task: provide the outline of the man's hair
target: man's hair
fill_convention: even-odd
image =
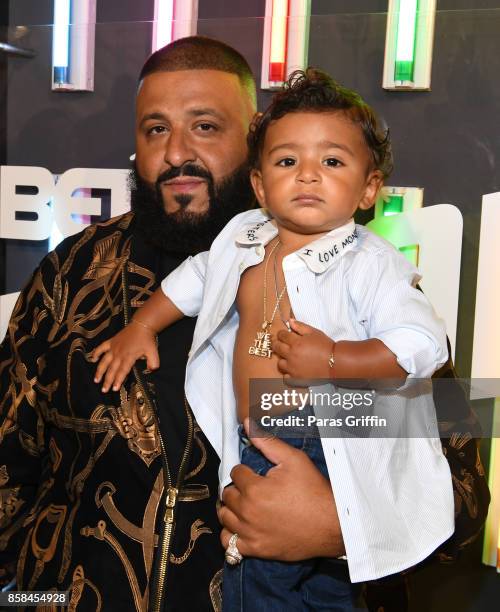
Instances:
[[[375,168],[380,170],[385,177],[389,176],[393,166],[391,146],[388,129],[382,129],[373,109],[355,92],[341,86],[323,71],[311,67],[304,71],[298,70],[292,73],[282,89],[276,93],[270,105],[263,114],[255,118],[250,128],[248,139],[250,168],[258,168],[266,133],[270,123],[281,118],[290,113],[305,112],[340,112],[361,127],[366,143],[372,154]]]
[[[185,70],[201,70],[205,69],[216,70],[237,75],[241,85],[248,94],[254,106],[256,106],[256,88],[254,76],[248,63],[240,53],[228,45],[220,41],[206,37],[198,36],[192,36],[179,39],[158,50],[150,56],[140,72],[139,83],[150,74],[157,72],[171,72]]]

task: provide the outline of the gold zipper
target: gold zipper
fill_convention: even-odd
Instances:
[[[157,579],[150,590],[150,598],[153,602],[151,612],[160,612],[166,584],[170,546],[175,524],[175,510],[179,491],[185,474],[187,461],[191,453],[194,430],[193,419],[186,398],[184,398],[184,405],[188,422],[188,436],[180,466],[176,487],[172,487],[172,482],[164,442],[162,437],[156,412],[141,375],[135,365],[133,370],[136,381],[140,389],[142,396],[153,414],[160,443],[164,476],[164,486],[166,490],[164,523],[158,549],[159,558],[158,569],[156,573]],[[122,288],[125,326],[130,321],[130,311],[128,290],[127,263],[122,267]]]

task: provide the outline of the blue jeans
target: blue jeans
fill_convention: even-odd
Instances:
[[[320,558],[298,562],[284,562],[265,560],[254,558],[246,558],[239,565],[231,566],[225,563],[223,579],[223,612],[249,612],[255,610],[261,612],[324,611],[333,612],[352,612],[359,587],[350,583],[346,561]],[[284,440],[295,447],[304,451],[311,459],[324,476],[328,478],[326,463],[319,438],[293,438]],[[257,474],[264,475],[273,465],[254,446],[246,445],[242,452],[241,462],[254,470]],[[239,435],[245,444],[244,435]]]

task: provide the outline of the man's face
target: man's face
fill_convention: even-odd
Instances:
[[[137,97],[136,112],[136,168],[142,180],[161,194],[165,212],[169,214],[186,213],[201,215],[208,212],[211,194],[245,162],[247,153],[246,136],[253,111],[250,100],[235,75],[215,70],[184,70],[175,72],[159,72],[148,75],[142,83]]]

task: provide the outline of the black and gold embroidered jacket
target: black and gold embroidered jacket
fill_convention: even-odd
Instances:
[[[136,368],[119,393],[103,394],[93,381],[95,366],[88,357],[93,348],[117,332],[157,286],[157,276],[180,264],[180,258],[162,259],[134,234],[134,215],[130,213],[71,236],[45,257],[17,301],[0,354],[0,561],[6,581],[9,568],[14,566],[19,590],[70,591],[69,610],[117,610],[121,612],[145,610],[219,610],[223,553],[219,543],[219,528],[215,508],[217,492],[217,457],[194,421],[183,395],[185,365],[195,322],[186,318],[159,336],[161,370],[153,375]]]

